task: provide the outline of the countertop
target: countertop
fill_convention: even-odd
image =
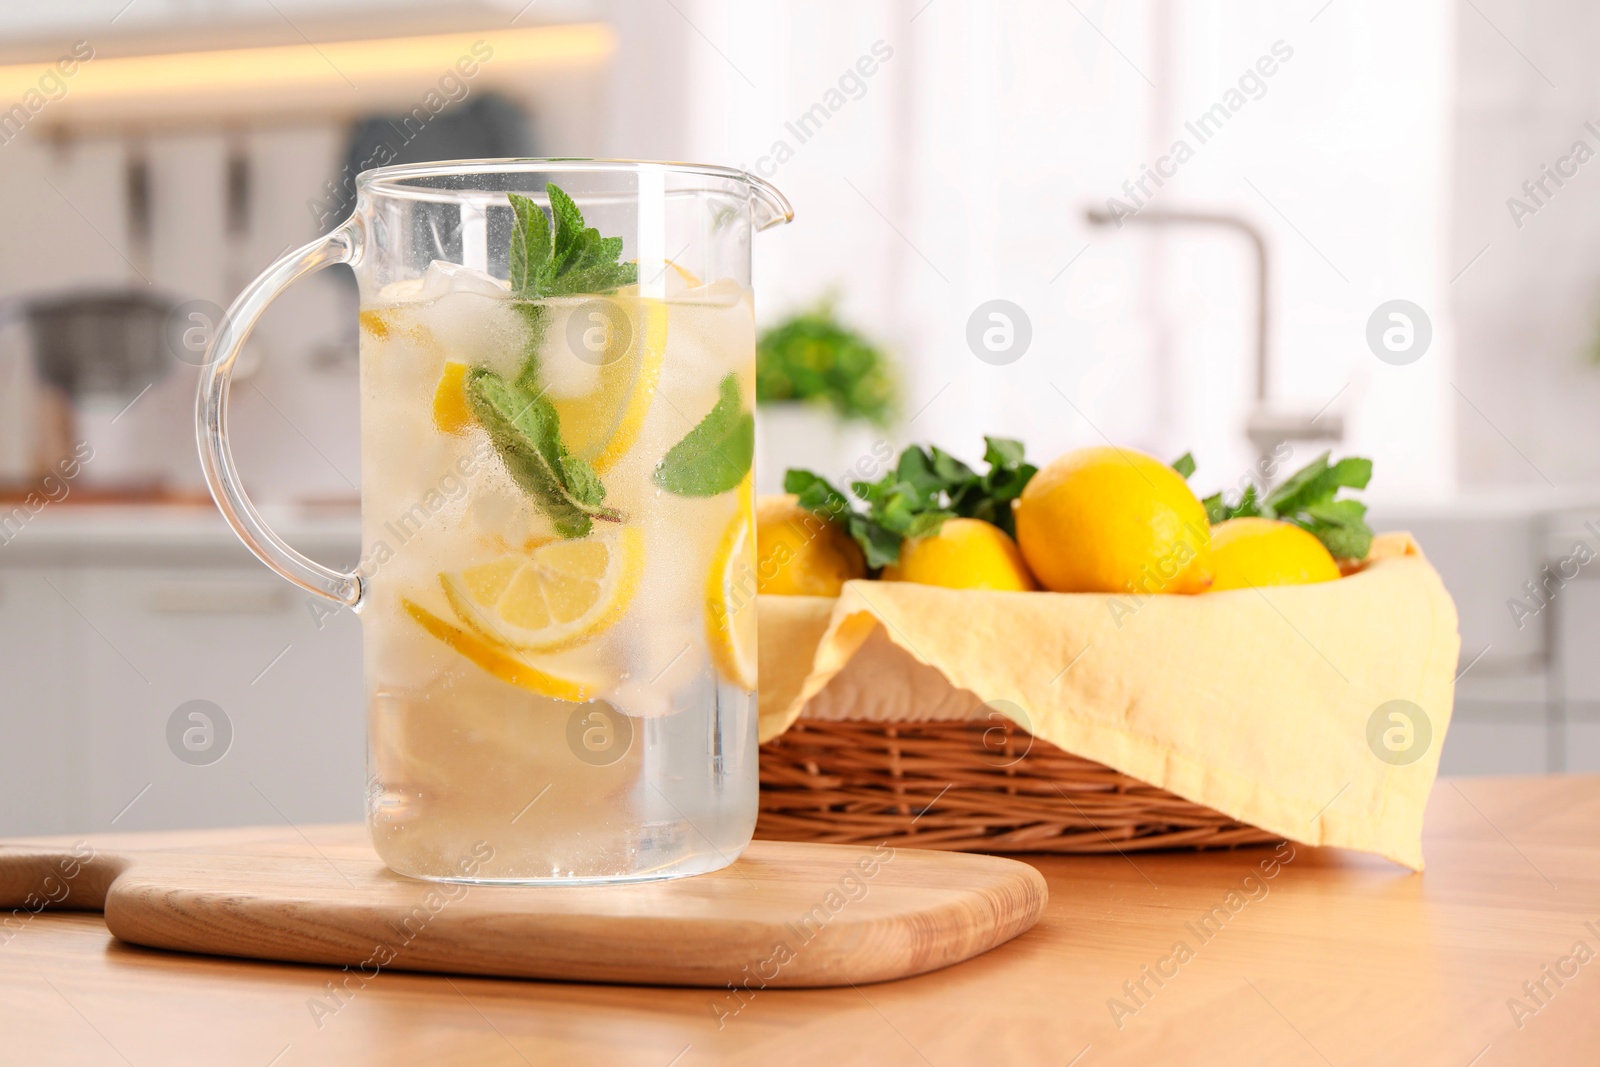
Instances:
[[[328,982],[345,977],[332,969],[185,956],[127,946],[111,940],[97,914],[48,913],[13,921],[9,941],[0,934],[0,1064],[433,1064],[490,1065],[592,1063],[684,1067],[705,1063],[956,1064],[1438,1064],[1453,1067],[1594,1062],[1600,1018],[1600,776],[1440,780],[1428,811],[1425,873],[1416,876],[1372,856],[1308,848],[1031,858],[1051,887],[1046,915],[1032,931],[976,960],[917,978],[858,988],[750,993],[450,978],[387,971],[331,1001]]]
[[[242,564],[260,567],[214,506],[208,502],[200,505],[48,504],[32,515],[14,505],[0,508],[0,536],[0,565],[191,565]],[[270,526],[297,549],[330,565],[348,565],[357,558],[360,544],[359,509],[267,505],[260,510]]]

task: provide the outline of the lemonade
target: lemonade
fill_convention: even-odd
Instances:
[[[567,276],[539,266],[537,205],[512,197],[532,252],[512,251],[511,279],[437,260],[422,275],[365,292],[360,318],[363,531],[362,604],[370,730],[369,822],[381,858],[401,874],[459,878],[470,860],[474,880],[524,881],[650,878],[715,869],[731,861],[748,841],[755,818],[756,739],[753,526],[748,454],[755,346],[751,293],[739,280],[697,278],[671,263],[650,278],[615,260],[620,245],[570,253]],[[546,254],[557,257],[582,221],[564,218],[554,193]],[[539,278],[561,291],[529,299]]]

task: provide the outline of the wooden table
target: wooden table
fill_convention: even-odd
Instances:
[[[1600,1063],[1600,776],[1442,780],[1429,807],[1426,873],[1418,877],[1372,857],[1298,847],[1274,869],[1272,847],[1219,853],[1037,858],[1052,893],[1046,916],[1033,931],[971,962],[918,978],[856,989],[757,992],[742,1003],[729,992],[431,977],[387,971],[330,1002],[331,970],[175,955],[115,943],[96,915],[43,913],[27,921],[0,950],[0,1064],[266,1065],[335,1064],[603,1064],[689,1067],[701,1063],[936,1064],[1437,1064],[1449,1067]],[[317,998],[338,1010],[313,1012]]]

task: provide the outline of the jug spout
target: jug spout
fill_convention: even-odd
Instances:
[[[784,195],[770,182],[747,172],[743,175],[750,188],[752,205],[752,221],[754,230],[758,232],[773,226],[793,221],[793,207]]]

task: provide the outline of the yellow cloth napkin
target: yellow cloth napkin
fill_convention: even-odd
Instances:
[[[799,717],[870,719],[983,718],[995,709],[1057,746],[1294,841],[1368,851],[1421,871],[1421,825],[1452,707],[1459,638],[1453,601],[1409,534],[1381,534],[1360,570],[1335,582],[1179,596],[1122,596],[953,590],[907,583],[849,581],[838,599],[760,596],[760,737],[763,742],[782,733]],[[1421,749],[1424,730],[1431,734],[1419,759],[1397,764],[1410,720],[1412,752]],[[1404,705],[1381,707],[1397,699],[1419,707],[1426,726]]]

